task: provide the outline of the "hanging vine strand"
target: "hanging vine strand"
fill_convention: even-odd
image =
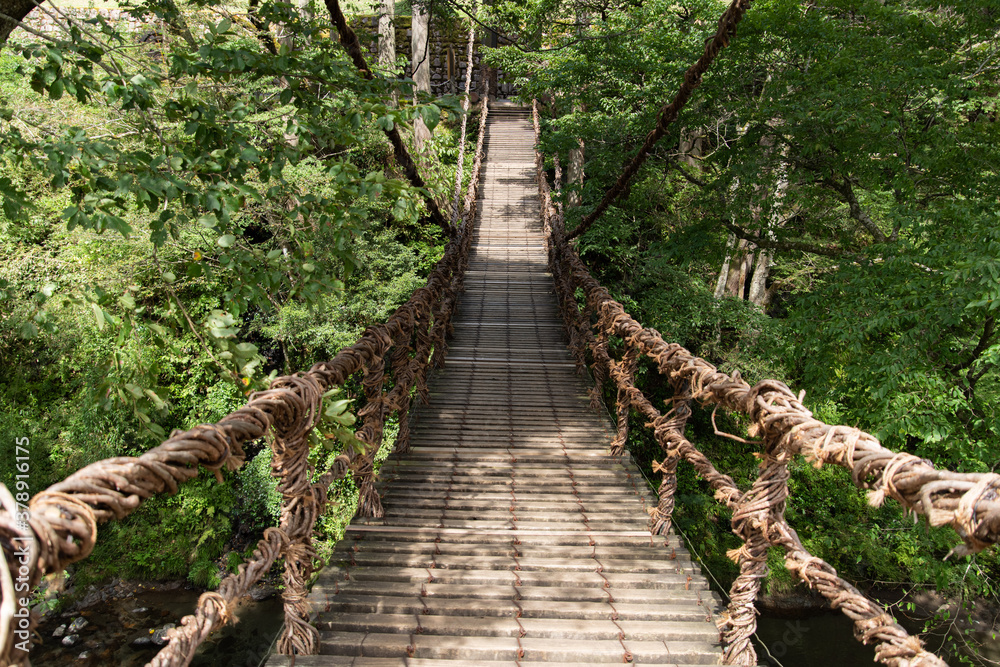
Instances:
[[[605,194],[594,210],[583,218],[578,226],[567,235],[567,240],[571,240],[588,230],[604,211],[625,192],[629,182],[646,160],[651,149],[666,133],[669,125],[674,121],[695,90],[701,84],[701,79],[721,50],[729,44],[731,38],[735,36],[737,25],[751,5],[751,0],[733,0],[731,4],[719,19],[717,32],[706,44],[703,55],[685,73],[683,82],[673,100],[662,107],[656,126],[649,133],[636,155],[628,162],[615,183]]]
[[[1000,541],[1000,475],[989,473],[959,473],[937,469],[929,462],[912,455],[886,450],[874,436],[852,427],[829,425],[814,418],[799,396],[778,380],[765,380],[752,387],[737,374],[727,375],[675,343],[667,343],[656,330],[643,327],[593,278],[569,242],[559,210],[553,206],[540,151],[536,156],[543,223],[549,231],[549,261],[571,347],[588,355],[599,388],[608,377],[616,384],[618,416],[633,409],[646,419],[664,453],[663,461],[653,461],[654,471],[662,475],[658,507],[650,509],[653,532],[664,533],[670,528],[677,464],[684,459],[714,488],[717,499],[733,511],[732,528],[744,545],[728,554],[741,568],[730,592],[731,602],[719,625],[726,643],[725,664],[756,665],[758,660],[750,639],[756,628],[755,600],[767,571],[765,554],[771,545],[785,549],[786,567],[854,621],[858,640],[876,643],[877,660],[893,667],[943,667],[946,663],[928,652],[879,606],[841,578],[830,565],[808,553],[785,518],[789,461],[798,454],[817,466],[832,464],[848,469],[856,486],[869,491],[869,501],[876,506],[891,497],[913,512],[926,516],[932,525],[951,525],[964,543],[952,550],[959,555],[978,552]],[[683,435],[691,400],[743,414],[750,418],[749,436],[763,443],[759,475],[748,491],[741,490],[729,476],[723,474]],[[663,415],[633,382],[635,358],[650,358],[675,390],[671,410]],[[612,358],[611,336],[620,339],[625,353],[619,362]],[[537,102],[534,107],[537,147],[541,144]],[[581,311],[574,294],[580,289],[586,297]]]

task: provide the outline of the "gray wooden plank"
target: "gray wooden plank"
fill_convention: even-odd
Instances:
[[[323,656],[298,656],[294,663],[306,667],[329,665],[440,667],[474,664],[486,667],[547,665],[551,667],[632,661],[678,667],[717,663],[721,654],[716,623],[721,603],[677,537],[649,535],[647,510],[657,501],[629,457],[609,457],[608,448],[615,431],[606,415],[590,411],[587,380],[578,375],[563,332],[544,246],[534,174],[533,131],[524,111],[506,109],[491,115],[474,245],[445,366],[429,375],[431,403],[413,408],[411,452],[389,457],[378,481],[387,515],[377,519],[356,517],[315,584],[308,600],[320,631]],[[292,663],[275,655],[268,664],[277,667]]]

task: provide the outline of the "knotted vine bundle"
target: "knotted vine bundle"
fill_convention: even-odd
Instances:
[[[678,462],[686,460],[715,491],[715,498],[732,510],[732,529],[744,544],[728,554],[741,568],[731,588],[729,608],[719,625],[726,643],[725,664],[756,665],[758,660],[750,639],[756,628],[755,601],[763,578],[767,575],[766,554],[771,545],[784,549],[786,567],[853,620],[857,639],[875,643],[877,660],[896,667],[943,667],[946,663],[927,651],[878,605],[840,577],[832,566],[809,553],[785,518],[790,460],[800,455],[818,467],[827,464],[847,468],[856,487],[867,490],[870,503],[876,507],[889,497],[935,526],[951,525],[963,542],[952,551],[959,555],[978,552],[1000,541],[1000,475],[989,473],[961,473],[936,469],[931,462],[909,454],[887,450],[873,435],[852,427],[827,424],[813,417],[797,395],[779,380],[766,380],[751,386],[736,373],[729,375],[675,343],[667,343],[655,329],[642,327],[592,276],[567,238],[560,210],[555,206],[544,171],[544,158],[539,150],[536,160],[543,224],[548,234],[549,264],[572,352],[581,372],[589,365],[595,379],[594,404],[598,406],[604,382],[611,381],[617,392],[618,433],[611,446],[620,454],[628,437],[630,410],[642,415],[663,450],[663,461],[653,461],[653,471],[661,475],[658,506],[651,510],[651,529],[660,535],[670,530]],[[751,421],[747,434],[761,444],[759,474],[749,489],[741,489],[684,436],[692,402],[744,415]],[[675,392],[664,414],[633,383],[639,358],[649,358]],[[536,146],[540,146],[540,124],[537,103],[534,108]],[[611,337],[621,340],[621,358],[615,360]],[[586,296],[582,310],[575,296],[579,289]]]
[[[331,483],[353,473],[360,489],[359,514],[378,517],[382,514],[381,501],[374,485],[374,460],[381,447],[384,422],[394,414],[398,419],[397,451],[408,451],[411,388],[426,402],[428,368],[443,364],[453,312],[462,286],[474,229],[487,109],[485,98],[480,115],[479,141],[460,226],[454,230],[442,256],[421,288],[384,323],[367,328],[358,341],[329,361],[316,364],[307,371],[277,378],[266,391],[251,394],[246,405],[217,422],[172,433],[168,440],[140,456],[111,458],[91,464],[34,496],[29,502],[27,522],[21,521],[14,497],[0,484],[0,632],[0,666],[28,664],[29,653],[16,647],[16,599],[25,595],[12,586],[19,577],[34,589],[45,574],[59,571],[87,557],[95,547],[98,523],[125,518],[154,494],[176,493],[180,484],[197,476],[201,468],[213,471],[221,483],[221,470],[237,470],[245,460],[244,446],[263,437],[273,449],[272,474],[278,478],[282,498],[279,525],[266,530],[250,559],[220,583],[218,590],[201,595],[195,612],[166,634],[169,642],[149,664],[158,667],[188,665],[200,643],[215,629],[234,620],[233,607],[265,575],[277,559],[283,558],[285,628],[277,644],[281,654],[317,654],[320,635],[309,623],[306,595],[316,555],[311,541],[315,524],[325,508]],[[336,455],[331,468],[318,474],[309,461],[309,436],[322,416],[324,393],[359,376],[365,400],[357,412],[362,422],[356,434],[364,449]],[[33,614],[28,621],[28,632],[38,624]]]

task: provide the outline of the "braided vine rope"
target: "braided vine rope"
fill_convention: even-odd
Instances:
[[[15,595],[13,582],[20,576],[33,590],[46,573],[58,571],[90,555],[96,542],[98,523],[125,518],[147,499],[161,493],[176,493],[180,484],[197,476],[201,467],[211,471],[222,481],[221,470],[237,470],[245,460],[244,445],[265,436],[273,450],[272,474],[278,478],[282,501],[279,526],[267,529],[250,559],[220,583],[218,590],[201,595],[195,612],[166,634],[169,642],[149,664],[155,667],[188,665],[199,645],[215,629],[236,620],[232,607],[265,575],[277,559],[284,558],[285,627],[277,647],[284,654],[315,654],[319,646],[319,633],[310,625],[306,597],[316,555],[311,542],[314,525],[326,506],[329,485],[353,472],[361,490],[360,514],[378,515],[382,505],[373,484],[373,461],[381,445],[384,420],[395,412],[401,424],[395,447],[404,452],[409,448],[408,413],[412,388],[427,402],[427,367],[443,360],[445,341],[471,247],[488,106],[484,103],[480,118],[480,136],[461,226],[426,281],[385,323],[368,328],[354,345],[344,349],[332,360],[316,364],[308,372],[277,378],[268,390],[252,394],[246,405],[217,422],[172,434],[167,441],[140,456],[107,459],[89,465],[31,498],[26,522],[20,520],[17,504],[6,487],[0,487],[0,666],[28,664],[28,653],[15,646]],[[363,422],[355,436],[366,445],[360,454],[349,451],[336,457],[330,469],[317,477],[309,461],[308,437],[322,414],[324,393],[361,372],[366,403],[358,410]],[[30,615],[28,632],[38,624],[34,614]]]
[[[607,377],[617,386],[618,440],[628,435],[620,416],[633,409],[646,418],[665,454],[663,462],[653,461],[654,471],[662,475],[658,506],[651,509],[651,530],[659,535],[669,531],[676,487],[676,466],[686,459],[715,490],[715,498],[732,510],[732,529],[744,544],[728,554],[741,568],[730,592],[730,605],[719,624],[726,644],[724,664],[757,665],[757,658],[750,639],[756,628],[755,601],[763,578],[767,576],[766,553],[770,545],[784,548],[786,567],[854,621],[857,640],[876,643],[876,660],[895,667],[943,667],[946,663],[929,652],[878,605],[840,577],[830,565],[809,553],[785,519],[789,472],[786,464],[798,454],[818,467],[828,463],[849,469],[855,486],[868,491],[869,502],[876,507],[888,497],[900,502],[906,509],[926,516],[932,526],[951,525],[964,543],[951,551],[959,556],[978,552],[1000,541],[1000,476],[992,473],[961,473],[936,469],[928,460],[884,448],[875,437],[857,428],[827,424],[815,418],[786,384],[768,379],[751,387],[736,373],[729,376],[677,344],[665,342],[656,330],[643,327],[593,278],[567,239],[560,212],[554,207],[542,167],[545,159],[536,153],[543,222],[549,233],[549,257],[562,317],[579,364],[589,351],[598,391]],[[747,433],[763,443],[759,476],[745,493],[683,435],[692,400],[746,415],[752,421]],[[640,355],[654,360],[675,391],[670,410],[663,415],[634,384],[635,363]],[[614,335],[625,343],[622,361],[611,359],[608,339]],[[587,301],[582,312],[574,295],[581,288]],[[539,122],[535,106],[536,145],[540,145]]]

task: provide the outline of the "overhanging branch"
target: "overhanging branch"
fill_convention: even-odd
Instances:
[[[841,258],[845,256],[854,256],[852,252],[833,246],[823,246],[800,242],[771,240],[749,232],[728,221],[724,220],[722,224],[737,237],[752,243],[759,248],[789,251],[797,251],[830,257]]]
[[[364,79],[371,80],[375,78],[365,60],[362,49],[354,32],[347,24],[338,0],[324,0],[332,21],[339,34],[339,40]],[[393,146],[396,162],[402,167],[407,178],[412,185],[425,190],[426,185],[406,148],[395,124],[391,130],[383,130]],[[457,232],[456,228],[445,219],[436,201],[426,194],[423,198],[432,220],[450,237],[454,237]]]
[[[822,182],[838,193],[848,205],[850,216],[867,230],[878,243],[887,243],[890,239],[882,231],[861,206],[855,194],[850,181],[846,177],[842,183],[832,179],[824,179]]]
[[[707,42],[702,56],[686,71],[682,85],[673,100],[662,108],[656,127],[648,134],[644,143],[637,154],[628,163],[616,182],[606,193],[601,201],[591,213],[584,217],[580,224],[567,235],[567,240],[571,240],[586,231],[603,212],[626,191],[628,183],[646,160],[651,149],[666,133],[668,127],[676,118],[691,96],[695,88],[700,85],[702,77],[716,57],[736,33],[736,27],[751,4],[751,0],[734,0],[720,18],[715,36]]]

